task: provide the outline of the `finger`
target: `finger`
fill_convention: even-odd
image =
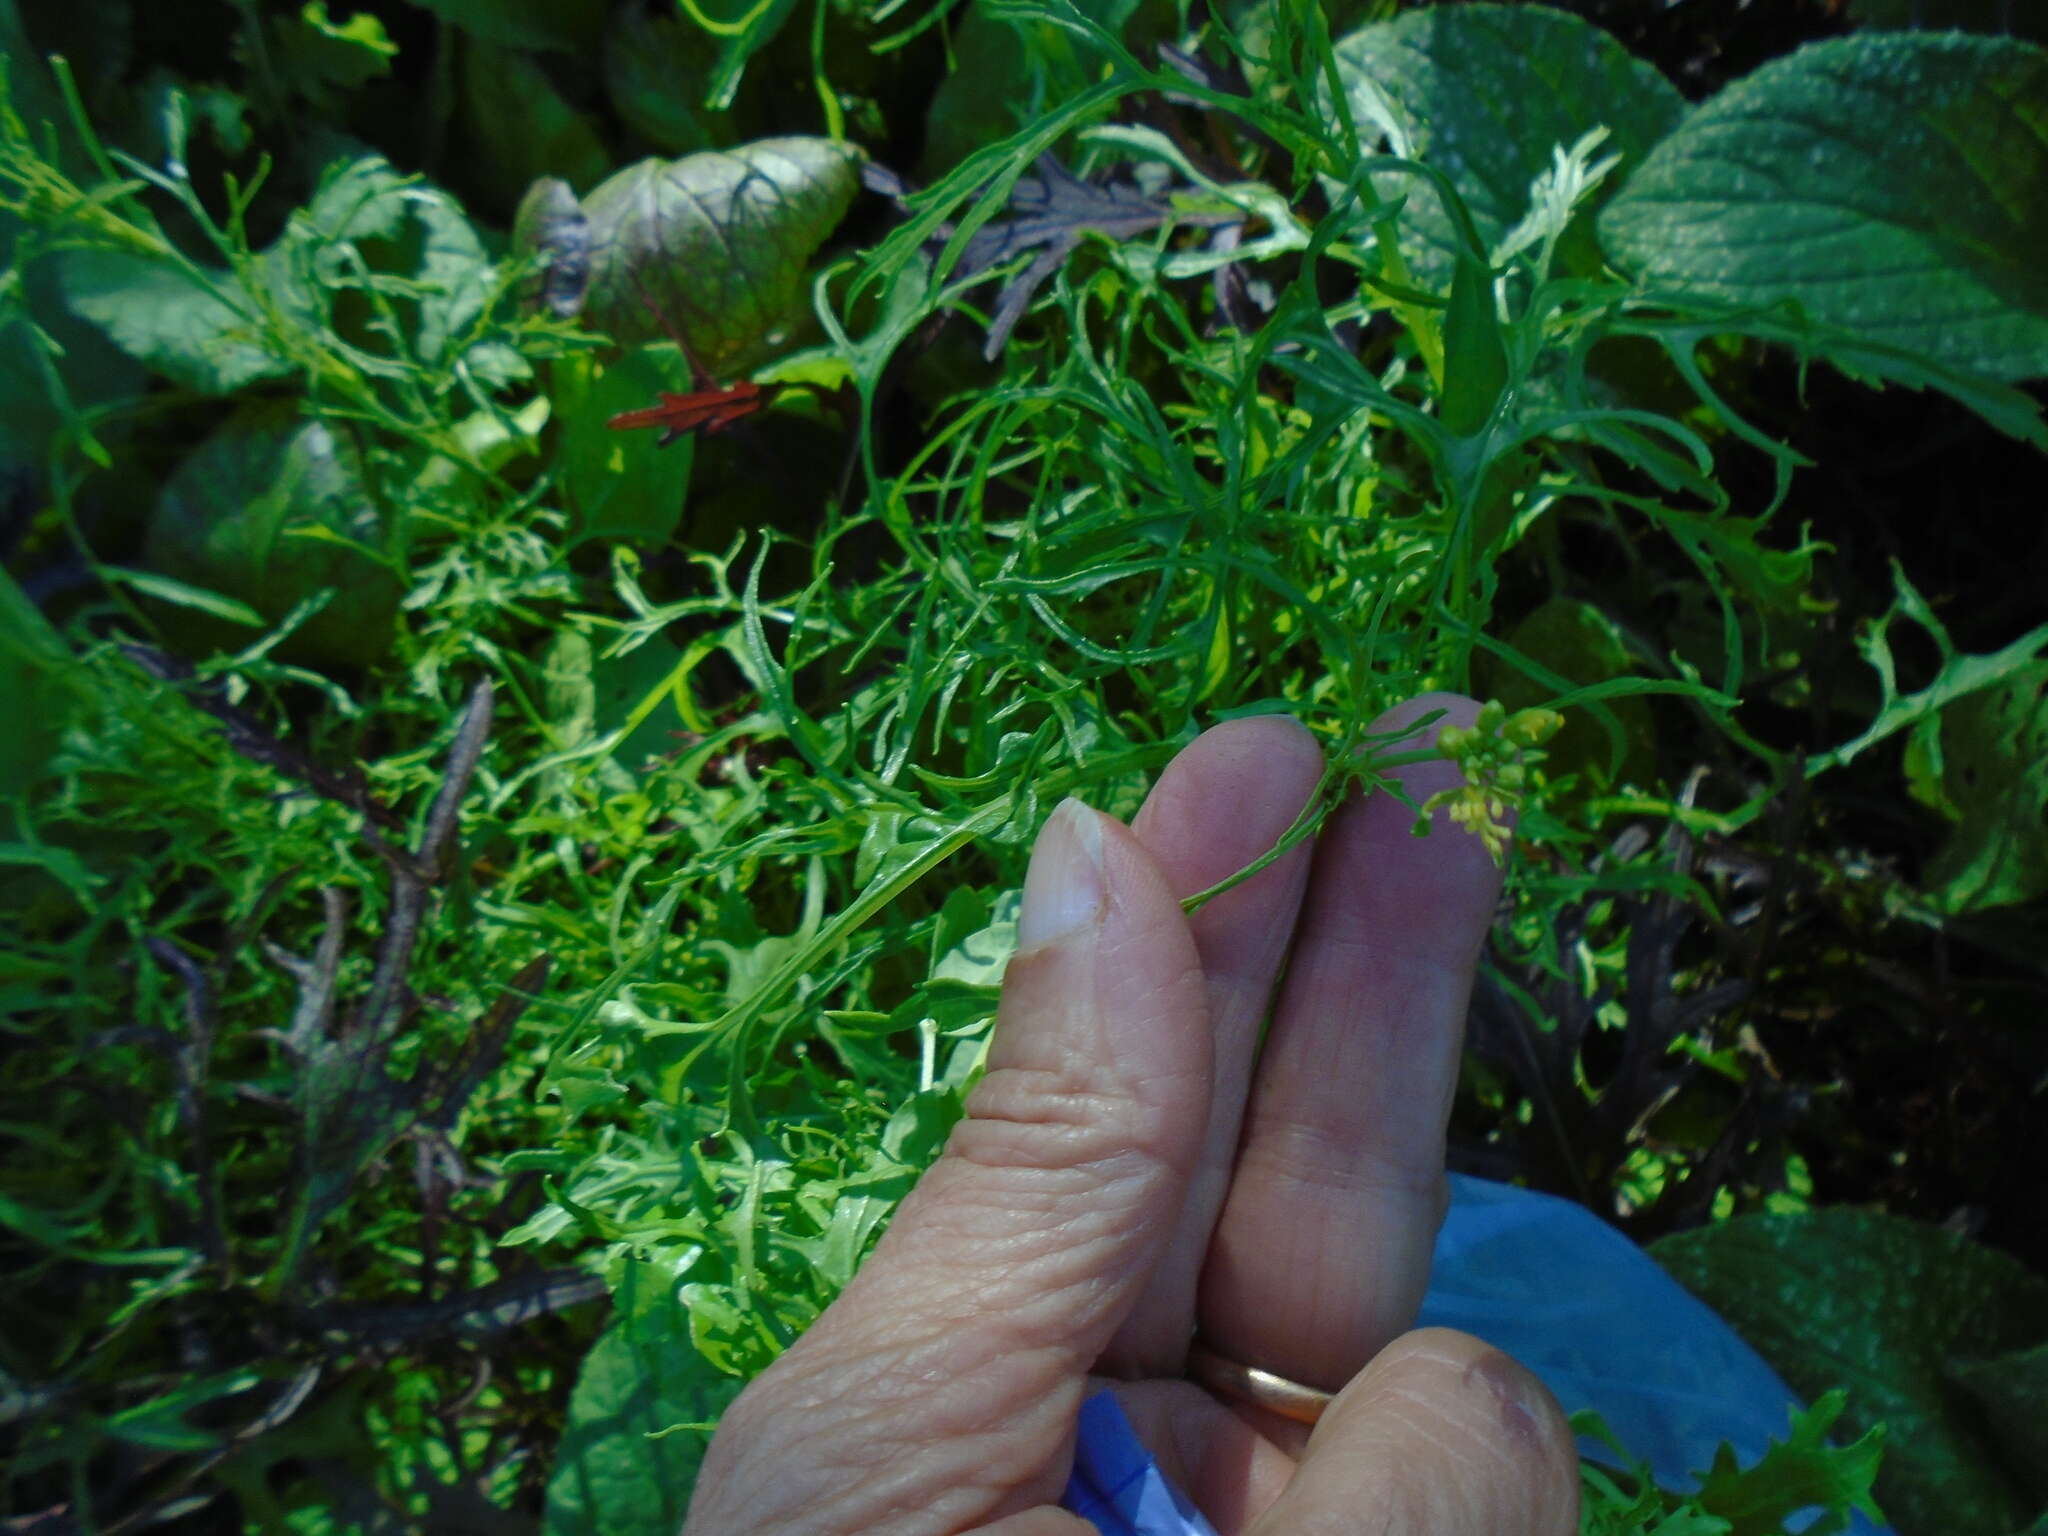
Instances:
[[[1155,1380],[1116,1384],[1115,1391],[1128,1421],[1170,1482],[1202,1512],[1221,1536],[1236,1536],[1277,1499],[1296,1473],[1296,1458],[1280,1449],[1252,1423],[1256,1414],[1243,1412],[1188,1381]]]
[[[1406,1335],[1384,1350],[1333,1402],[1310,1438],[1293,1480],[1249,1530],[1248,1536],[1365,1530],[1389,1536],[1570,1536],[1578,1530],[1579,1478],[1575,1444],[1563,1414],[1542,1384],[1512,1359],[1475,1338],[1449,1330],[1428,1328]]]
[[[1249,880],[1206,903],[1190,920],[1204,976],[1214,1061],[1206,1140],[1163,1259],[1096,1369],[1127,1378],[1180,1374],[1195,1321],[1195,1300],[1201,1268],[1229,1186],[1258,1037],[1291,939],[1313,848],[1305,842]],[[1322,773],[1323,754],[1308,731],[1287,716],[1264,716],[1224,722],[1198,737],[1167,766],[1132,824],[1132,832],[1153,856],[1175,896],[1184,898],[1219,883],[1272,848],[1307,804]]]
[[[976,1529],[971,1536],[1099,1536],[1098,1528],[1080,1517],[1057,1507],[1041,1506]]]
[[[1424,1289],[1444,1199],[1443,1144],[1473,972],[1500,889],[1500,874],[1477,838],[1438,813],[1427,838],[1412,837],[1413,813],[1382,792],[1349,802],[1331,819],[1319,842],[1295,948],[1255,1079],[1235,1175],[1201,1283],[1200,1324],[1207,1343],[1225,1356],[1326,1390],[1340,1387],[1411,1323]],[[1426,734],[1473,719],[1477,706],[1455,695],[1428,695],[1388,712],[1373,729],[1393,729],[1440,707],[1448,712]],[[1460,782],[1455,764],[1435,759],[1397,770],[1415,803]],[[1414,750],[1425,742],[1420,734],[1397,749]]]
[[[1129,1310],[1159,1257],[1200,1147],[1209,1094],[1210,1053],[1198,959],[1181,909],[1144,848],[1115,821],[1069,801],[1046,823],[1033,858],[987,1069],[944,1153],[905,1200],[869,1261],[815,1325],[729,1408],[702,1467],[690,1536],[773,1530],[779,1533],[957,1532],[1057,1502],[1064,1484],[1086,1372]]]

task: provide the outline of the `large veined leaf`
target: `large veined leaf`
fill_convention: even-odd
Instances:
[[[1932,1226],[1877,1212],[1829,1208],[1790,1215],[1746,1216],[1664,1239],[1650,1250],[1669,1272],[1721,1313],[1803,1396],[1843,1387],[1850,1396],[1841,1429],[1852,1435],[1880,1421],[1887,1425],[1884,1464],[1877,1481],[1877,1499],[1903,1536],[2007,1536],[2036,1513],[2033,1498],[2005,1449],[1950,1385],[1951,1372],[1964,1365],[2048,1341],[2048,1282],[2008,1256]]]
[[[1814,318],[1883,344],[2008,381],[2048,373],[2048,51],[2011,40],[1951,34],[1868,34],[1816,44],[1758,70],[1699,107],[1630,177],[1600,218],[1600,235],[1611,258],[1666,293],[1746,305],[1795,300]]]
[[[590,229],[592,268],[586,313],[594,325],[627,344],[662,338],[670,327],[712,374],[728,373],[783,343],[803,309],[805,265],[848,209],[859,185],[859,151],[830,139],[791,137],[761,140],[726,151],[701,152],[674,161],[648,160],[619,172],[583,199]]]
[[[629,1258],[615,1295],[616,1319],[586,1356],[570,1402],[568,1422],[556,1459],[543,1530],[546,1536],[674,1536],[686,1510],[708,1435],[689,1426],[714,1421],[742,1384],[713,1371],[691,1343],[689,1318],[677,1297],[672,1265]]]
[[[309,657],[359,662],[375,660],[388,649],[399,586],[391,571],[367,552],[382,544],[378,513],[364,491],[359,464],[345,443],[319,421],[298,418],[290,406],[269,404],[244,407],[179,465],[160,494],[145,541],[145,559],[150,568],[183,583],[238,600],[271,621],[282,619],[300,602],[327,588],[334,596],[295,633],[291,648]]]
[[[1444,172],[1470,207],[1484,239],[1497,242],[1529,209],[1531,184],[1552,167],[1554,148],[1571,146],[1596,126],[1609,129],[1601,154],[1620,154],[1623,173],[1674,127],[1684,111],[1681,96],[1653,67],[1632,57],[1611,36],[1569,13],[1538,6],[1476,4],[1418,9],[1351,33],[1335,46],[1339,72],[1361,140],[1371,145],[1382,101],[1411,143],[1415,157]],[[1404,253],[1419,274],[1438,284],[1448,280],[1455,246],[1450,223],[1435,188],[1412,176],[1382,175],[1375,180],[1382,197],[1410,199],[1402,225]],[[1595,259],[1583,213],[1561,248],[1567,265],[1588,269]]]

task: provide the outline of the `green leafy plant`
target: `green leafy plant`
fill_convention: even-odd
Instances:
[[[0,6],[11,94],[0,120],[0,442],[33,487],[0,595],[3,700],[34,726],[0,747],[10,1158],[0,1228],[24,1326],[4,1347],[11,1498],[94,1529],[207,1514],[270,1528],[672,1529],[722,1405],[829,1304],[958,1117],[993,1020],[1029,841],[1065,793],[1126,815],[1177,748],[1218,718],[1286,709],[1320,736],[1329,767],[1287,845],[1415,749],[1365,730],[1385,704],[1435,686],[1499,701],[1457,753],[1479,785],[1460,807],[1510,864],[1453,1139],[1471,1164],[1571,1193],[1647,1235],[1805,1203],[1827,1068],[1787,1080],[1772,1060],[1799,1041],[1764,1012],[1804,903],[1859,904],[1943,937],[2039,894],[2038,677],[2047,630],[1985,638],[1903,568],[1848,604],[1824,594],[1840,535],[1786,526],[1806,465],[1766,406],[1773,358],[1941,396],[2040,449],[2037,132],[2041,52],[2017,41],[1858,33],[1792,53],[1690,110],[1658,71],[1572,15],[1535,6],[902,5],[476,6],[236,6],[204,41],[215,73],[134,79],[111,46],[51,64]],[[1867,1512],[1875,1438],[1826,1450],[1834,1426],[1890,1418],[1901,1530],[1925,1529],[1915,1407],[1814,1373],[1815,1407],[1759,1468],[1716,1465],[1693,1496],[1588,1469],[1588,1528],[1769,1531],[1806,1501]],[[1876,771],[1910,786],[1939,849],[1917,881],[1874,873],[1797,812]],[[691,354],[723,380],[750,371],[762,408],[665,448],[606,423],[692,381]],[[2024,1332],[1940,1367],[2004,1413],[2032,1401]],[[1870,150],[1873,92],[1910,141]],[[1796,744],[1759,706],[1811,716]],[[1843,250],[1887,253],[1848,285]],[[924,149],[925,189],[887,169]]]

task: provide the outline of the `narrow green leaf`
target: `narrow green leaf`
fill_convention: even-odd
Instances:
[[[1492,271],[1483,260],[1461,251],[1456,260],[1444,325],[1445,379],[1439,414],[1446,430],[1459,437],[1474,437],[1489,423],[1510,380],[1507,355],[1497,312]]]
[[[199,611],[244,627],[261,628],[265,622],[262,614],[248,604],[227,596],[158,573],[110,568],[105,573],[111,580],[175,606]]]

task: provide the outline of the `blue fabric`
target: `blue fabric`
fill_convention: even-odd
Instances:
[[[1104,1536],[1216,1536],[1211,1526],[1170,1483],[1137,1436],[1112,1392],[1103,1390],[1087,1399],[1080,1412],[1076,1460],[1060,1507],[1089,1519]]]
[[[1724,1439],[1747,1466],[1785,1435],[1799,1399],[1720,1317],[1680,1286],[1627,1238],[1585,1209],[1566,1200],[1469,1177],[1450,1175],[1451,1201],[1437,1244],[1418,1324],[1463,1329],[1514,1356],[1545,1382],[1567,1413],[1593,1408],[1632,1453],[1649,1463],[1664,1487],[1691,1489]],[[1212,1530],[1170,1485],[1137,1439],[1111,1392],[1089,1398],[1082,1411],[1076,1469],[1062,1506],[1091,1520],[1105,1536],[1213,1536]],[[1855,1536],[1887,1536],[1858,1515],[1850,1527]],[[1588,1441],[1581,1451],[1593,1460],[1612,1461],[1607,1448]]]

